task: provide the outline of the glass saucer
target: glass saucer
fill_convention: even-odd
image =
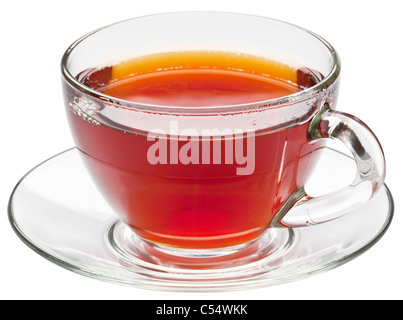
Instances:
[[[203,255],[189,259],[181,254],[177,256],[170,255],[140,239],[124,224],[118,221],[115,214],[97,190],[81,161],[78,150],[73,148],[55,156],[37,166],[24,176],[14,189],[9,202],[9,219],[15,231],[22,241],[35,251],[52,262],[77,273],[97,279],[149,289],[175,291],[223,291],[247,289],[268,286],[296,280],[329,270],[349,261],[366,251],[383,236],[391,222],[393,215],[393,199],[386,185],[370,201],[341,218],[319,225],[293,229],[279,228],[268,229],[262,237],[240,250],[216,256]],[[355,172],[354,160],[342,153],[330,148],[324,148],[322,158],[309,184],[314,186],[340,187],[347,183],[336,173],[328,172],[328,167],[336,167],[342,172]]]

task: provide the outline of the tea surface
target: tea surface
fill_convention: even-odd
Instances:
[[[316,75],[308,69],[296,69],[278,62],[254,56],[223,52],[189,51],[191,52],[162,53],[131,59],[110,67],[86,70],[78,76],[79,80],[88,86],[113,97],[141,103],[166,106],[201,107],[252,103],[282,97],[296,92],[304,88]]]

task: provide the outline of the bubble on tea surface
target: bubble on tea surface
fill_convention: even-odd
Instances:
[[[69,110],[74,114],[78,116],[84,121],[97,126],[100,126],[100,122],[99,122],[93,118],[100,109],[100,106],[90,99],[80,96],[82,97],[74,97],[73,101],[69,103]]]

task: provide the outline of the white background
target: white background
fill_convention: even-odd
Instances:
[[[169,0],[127,1],[119,0],[15,1],[2,2],[0,9],[0,109],[1,151],[0,162],[0,299],[307,299],[403,299],[403,221],[401,197],[402,193],[402,142],[403,98],[402,36],[403,32],[403,6],[399,0],[371,1],[278,0],[274,1],[216,0],[191,1]],[[107,283],[81,276],[56,266],[35,253],[19,240],[10,227],[7,217],[7,203],[13,187],[23,175],[35,165],[56,154],[73,146],[63,108],[59,67],[60,58],[68,45],[84,34],[106,24],[145,14],[188,10],[203,10],[226,11],[262,15],[290,22],[314,31],[332,43],[339,52],[342,62],[341,88],[338,109],[354,114],[368,124],[377,135],[383,146],[387,162],[387,182],[395,199],[395,218],[388,232],[377,244],[362,256],[338,268],[304,280],[268,288],[238,292],[194,294],[156,292]]]

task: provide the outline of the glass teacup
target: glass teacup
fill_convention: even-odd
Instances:
[[[87,168],[101,192],[115,210],[121,222],[154,250],[149,252],[194,258],[223,256],[246,250],[270,228],[293,228],[323,223],[340,217],[371,198],[383,184],[385,168],[383,152],[377,139],[368,127],[355,117],[335,110],[339,83],[340,61],[333,47],[322,38],[306,30],[290,24],[262,17],[225,13],[186,12],[146,16],[117,23],[97,30],[81,38],[68,48],[62,60],[63,86],[67,115],[77,147]],[[190,71],[199,73],[220,72],[223,82],[229,85],[231,76],[265,77],[267,72],[272,79],[287,74],[287,81],[294,86],[289,93],[263,100],[196,105],[164,103],[163,99],[151,103],[138,98],[128,99],[106,93],[110,88],[132,76],[158,76]],[[303,188],[316,164],[327,139],[338,139],[352,152],[357,166],[357,176],[351,184],[342,190],[321,197],[310,197]],[[115,226],[112,233],[122,232],[122,227]],[[126,72],[119,71],[126,62]]]

